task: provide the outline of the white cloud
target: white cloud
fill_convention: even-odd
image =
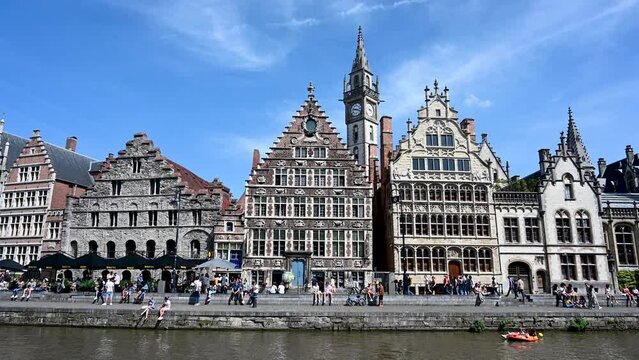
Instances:
[[[424,3],[426,0],[401,0],[388,4],[380,3],[368,5],[363,2],[359,2],[345,10],[340,11],[339,14],[341,16],[348,16],[366,13],[377,11],[386,10],[391,10],[403,6],[420,3]]]
[[[115,5],[139,13],[149,20],[163,32],[165,37],[186,48],[224,66],[251,69],[259,69],[267,67],[282,59],[287,53],[286,45],[273,39],[263,32],[256,28],[245,18],[246,12],[238,3],[219,0],[194,0],[189,2],[158,1],[111,2]]]
[[[490,107],[493,103],[489,100],[483,100],[479,99],[476,95],[472,94],[469,94],[464,100],[464,104],[469,107],[473,107],[486,108]]]
[[[290,28],[309,27],[318,25],[322,22],[315,18],[308,18],[300,19],[292,18],[284,22],[276,23],[272,23],[271,26]]]

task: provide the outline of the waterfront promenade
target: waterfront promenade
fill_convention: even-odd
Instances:
[[[157,322],[157,311],[152,314],[146,322],[138,323],[141,304],[117,304],[106,306],[91,304],[92,297],[79,295],[74,299],[67,294],[47,296],[27,302],[11,302],[0,296],[0,325],[72,326],[179,329],[190,329],[281,330],[289,329],[348,330],[467,330],[474,321],[481,321],[489,330],[501,327],[515,327],[522,323],[542,329],[566,330],[578,317],[587,320],[591,330],[612,330],[639,329],[639,308],[620,306],[593,310],[555,307],[546,303],[552,297],[539,297],[530,304],[522,305],[512,299],[502,299],[498,308],[490,298],[481,308],[473,306],[473,297],[443,296],[386,296],[384,307],[368,306],[344,306],[344,297],[338,297],[332,306],[311,306],[311,296],[263,296],[259,298],[257,307],[226,305],[226,297],[217,296],[210,305],[195,306],[187,304],[188,297],[171,296],[174,300],[170,313],[161,323]],[[161,295],[155,295],[155,299],[161,304]]]

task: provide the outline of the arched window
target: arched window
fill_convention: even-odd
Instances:
[[[565,200],[573,200],[575,199],[574,194],[573,183],[573,179],[571,175],[570,174],[566,174],[563,178],[564,190]]]
[[[631,225],[622,224],[615,227],[615,235],[616,245],[619,261],[619,265],[637,265],[634,241],[634,237]]]
[[[167,254],[176,254],[176,244],[174,240],[167,240],[166,243],[166,250]]]
[[[459,197],[460,201],[463,202],[472,202],[472,189],[470,186],[466,185],[462,185],[460,188]]]
[[[571,233],[570,214],[565,210],[558,210],[555,215],[556,224],[557,240],[560,243],[572,243]]]
[[[148,240],[146,244],[146,257],[150,258],[154,258],[155,257],[156,245],[155,241],[153,240]]]
[[[353,128],[353,140],[354,142],[358,142],[358,138],[359,132],[358,125],[354,125]]]
[[[459,216],[457,215],[446,215],[446,235],[449,236],[459,236],[460,232]]]
[[[477,186],[475,190],[475,202],[487,202],[487,191],[485,187],[483,186]]]
[[[463,270],[466,272],[477,272],[477,253],[475,249],[473,248],[468,247],[463,249]]]
[[[89,252],[93,253],[97,253],[98,249],[98,245],[96,241],[91,241],[88,243],[89,251]]]
[[[73,240],[70,244],[71,248],[71,254],[73,257],[77,257],[78,255],[78,245],[77,241]]]
[[[190,244],[190,250],[191,258],[200,258],[200,242],[197,240],[192,240]]]
[[[492,252],[490,249],[486,248],[483,248],[479,249],[479,271],[482,272],[492,272],[493,267],[492,258]]]
[[[432,249],[432,264],[433,268],[432,271],[435,272],[444,272],[446,271],[445,260],[445,249],[441,247],[437,247]]]
[[[428,215],[424,214],[416,214],[415,217],[415,235],[421,235],[423,236],[428,235]]]
[[[421,184],[416,184],[414,188],[414,200],[417,201],[426,201],[427,199],[427,190],[425,185]]]
[[[406,250],[406,263],[407,271],[411,272],[415,271],[415,252],[413,248],[411,247],[407,247]]]
[[[412,195],[411,186],[408,184],[400,184],[399,187],[399,191],[400,199],[403,200],[412,200]]]
[[[458,192],[456,187],[452,185],[449,185],[445,187],[444,196],[444,200],[450,202],[457,202],[458,200]]]
[[[231,221],[227,222],[226,223],[226,231],[229,232],[233,232],[234,230],[234,226],[233,222],[229,222]]]
[[[593,243],[590,220],[587,212],[582,210],[576,213],[576,224],[578,240],[581,243]]]
[[[136,245],[135,241],[131,240],[128,240],[125,244],[126,255],[131,255],[135,253],[136,251]]]
[[[444,234],[444,219],[443,215],[438,215],[432,214],[430,224],[431,222],[431,230],[430,232],[432,236],[443,236]]]
[[[412,235],[413,231],[412,216],[408,214],[404,214],[400,215],[400,234],[408,235]]]
[[[416,251],[416,270],[419,272],[429,272],[431,271],[430,260],[430,252],[429,248],[423,247],[419,247]]]
[[[432,201],[442,201],[442,190],[441,186],[435,185],[431,185],[429,191],[429,200]]]
[[[109,241],[106,245],[106,258],[115,258],[116,256],[115,244],[113,241]]]

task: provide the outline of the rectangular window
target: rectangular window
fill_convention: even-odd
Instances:
[[[110,217],[110,227],[117,227],[118,225],[118,213],[116,212],[111,212],[109,213]]]
[[[454,146],[453,135],[445,134],[447,135],[441,135],[441,146],[446,147],[452,147]]]
[[[4,208],[9,208],[13,207],[13,203],[14,193],[10,192],[8,192],[4,194],[4,198],[3,205],[4,203]]]
[[[505,241],[508,243],[519,243],[519,235],[518,218],[504,218],[503,221],[504,221]]]
[[[278,186],[286,186],[287,184],[287,169],[275,169],[275,185]]]
[[[129,214],[129,227],[136,227],[137,225],[138,214],[137,211],[129,211],[128,216]]]
[[[132,162],[133,164],[133,168],[132,172],[135,173],[140,173],[141,171],[142,162],[141,158],[134,158]]]
[[[308,157],[308,149],[305,147],[296,147],[295,150],[295,157],[298,158],[304,158]]]
[[[10,218],[7,216],[2,216],[4,217],[0,217],[0,236],[4,237],[5,236],[9,236],[9,222]],[[0,251],[0,259],[2,254]],[[1,250],[3,248],[1,247],[0,247]]]
[[[440,160],[438,159],[428,159],[427,163],[428,165],[428,170],[435,171],[439,171],[440,169]]]
[[[324,257],[326,256],[325,247],[325,230],[313,230],[313,256],[318,257]]]
[[[266,216],[267,212],[267,198],[264,196],[254,196],[254,216]]]
[[[313,158],[326,158],[326,148],[320,147],[316,147],[312,149],[313,151]]]
[[[325,198],[314,198],[313,201],[313,216],[318,217],[325,217],[326,215],[326,204],[325,206],[326,201]]]
[[[347,170],[341,169],[334,169],[333,172],[333,186],[336,187],[343,187],[346,185],[345,178],[345,171]]]
[[[427,146],[439,146],[439,139],[437,134],[426,134],[426,140]]]
[[[483,216],[477,216],[476,220],[477,228],[476,232],[477,236],[490,236],[490,224],[489,217],[485,215],[481,215]]]
[[[275,203],[274,201],[275,212],[275,216],[282,217],[288,216],[287,215],[287,199],[288,198],[279,196],[274,198]]]
[[[353,217],[358,218],[364,218],[365,216],[364,205],[365,199],[361,198],[353,198],[352,201],[352,209]]]
[[[313,184],[314,186],[318,186],[322,187],[326,186],[326,169],[315,169],[314,171]]]
[[[352,244],[353,252],[352,257],[359,258],[364,258],[365,254],[365,231],[361,230],[353,230],[352,233]]]
[[[332,216],[335,217],[345,217],[345,199],[343,198],[333,198],[333,211]]]
[[[306,231],[304,230],[294,230],[293,233],[293,251],[301,252],[307,250],[305,249],[306,241]]]
[[[413,171],[422,171],[426,170],[425,159],[423,158],[413,158],[413,162],[412,160],[413,166]]]
[[[47,206],[47,199],[48,191],[46,190],[39,190],[38,193],[38,202],[37,206]]]
[[[169,226],[173,226],[177,225],[177,220],[178,212],[175,210],[168,210],[168,220]]]
[[[44,219],[44,215],[35,215],[34,217],[33,230],[33,235],[36,236],[42,236],[43,224]]]
[[[192,212],[193,223],[195,226],[199,226],[202,225],[202,210],[200,209],[193,209]]]
[[[57,222],[50,222],[49,224],[47,238],[50,239],[59,239],[60,237],[61,222],[55,221]]]
[[[306,215],[306,198],[298,197],[297,196],[294,200],[294,216],[299,217],[305,217]]]
[[[19,168],[19,174],[18,181],[20,182],[24,182],[28,181],[28,177],[29,171],[28,167],[21,167],[23,168]]]
[[[266,229],[253,229],[253,243],[252,256],[265,256],[266,234]]]
[[[585,280],[598,281],[598,278],[595,255],[580,255],[582,274],[583,279]]]
[[[572,241],[571,237],[570,220],[569,218],[556,218],[556,226],[557,238],[559,243],[571,243]]]
[[[475,236],[474,216],[470,215],[462,215],[461,218],[461,232],[462,236]]]
[[[465,159],[458,159],[457,162],[457,171],[466,172],[470,171],[470,164],[469,160]]]
[[[150,182],[150,194],[153,195],[159,195],[161,190],[161,179],[151,179]]]
[[[525,218],[525,223],[526,241],[529,242],[537,243],[541,242],[540,235],[539,221],[538,218]]]
[[[155,210],[153,210],[148,212],[148,225],[151,226],[157,226],[158,220],[157,222],[158,216],[158,212]]]
[[[25,193],[23,192],[16,192],[15,195],[15,207],[24,207],[24,197]]]
[[[26,206],[28,207],[32,207],[36,205],[36,191],[27,191],[26,194]]]
[[[442,159],[442,170],[447,171],[455,171],[455,160],[453,159]]]
[[[295,169],[294,176],[294,185],[299,187],[300,186],[306,186],[307,184],[307,178],[306,169]]]
[[[565,280],[577,280],[575,260],[575,256],[571,254],[567,254],[563,255],[560,255],[561,268],[562,274],[562,278]]]
[[[122,181],[120,180],[113,180],[111,181],[112,189],[111,195],[116,196],[121,194]]]
[[[99,212],[93,212],[92,211],[91,216],[92,227],[99,227]]]
[[[29,168],[29,181],[36,181],[39,179],[40,175],[40,166],[32,166],[30,167]]]
[[[12,216],[10,236],[19,236],[19,232],[20,216]]]
[[[285,251],[286,239],[286,230],[282,229],[274,229],[273,232],[273,256],[284,256]]]
[[[332,257],[345,257],[345,230],[332,230]]]

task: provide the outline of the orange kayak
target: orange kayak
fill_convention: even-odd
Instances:
[[[533,336],[525,334],[522,334],[518,332],[511,332],[502,336],[505,340],[512,341],[533,342],[537,342],[539,339],[539,337],[535,335]]]

